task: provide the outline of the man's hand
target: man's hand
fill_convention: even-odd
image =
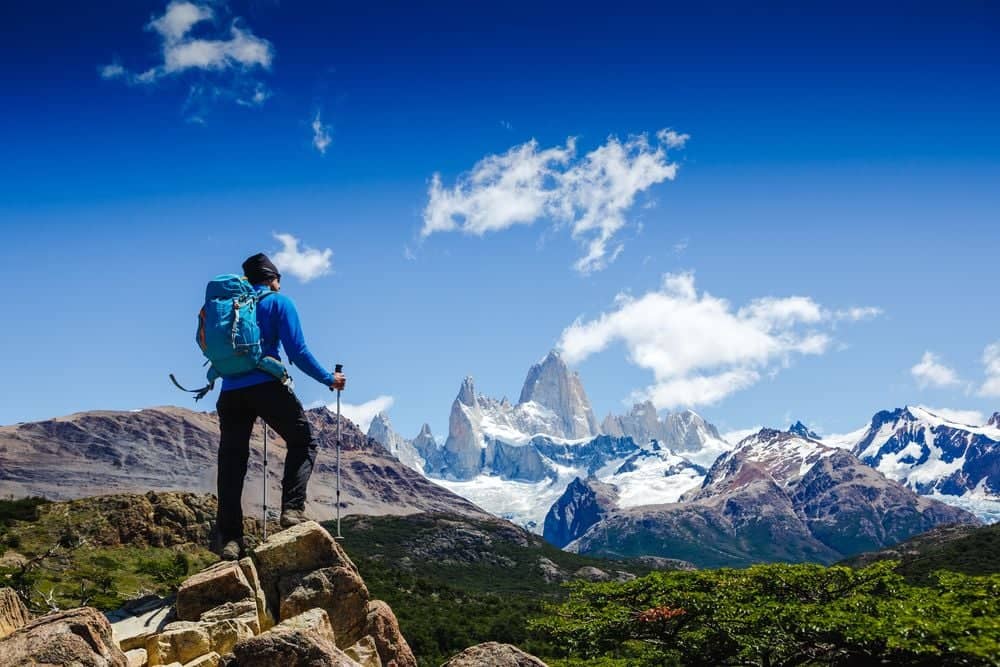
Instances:
[[[334,382],[330,386],[331,391],[338,390],[343,390],[346,385],[346,376],[342,373],[338,372],[334,374]]]

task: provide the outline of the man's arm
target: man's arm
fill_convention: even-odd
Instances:
[[[302,370],[309,376],[324,385],[331,386],[335,380],[334,376],[319,363],[311,353],[306,345],[297,310],[291,299],[282,296],[276,299],[280,314],[279,338],[291,363]]]

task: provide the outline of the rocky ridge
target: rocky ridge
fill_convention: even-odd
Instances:
[[[219,434],[217,415],[172,406],[134,411],[92,411],[49,420],[0,427],[0,480],[6,493],[16,496],[42,496],[54,500],[66,500],[99,494],[162,491],[214,492]],[[360,432],[346,417],[342,422],[342,513],[401,514],[425,511],[444,511],[483,517],[484,511],[431,481],[397,459],[378,442]],[[309,487],[308,515],[324,520],[334,517],[336,416],[324,408],[306,411],[318,443],[317,463]],[[260,516],[264,475],[262,428],[256,425],[252,436],[250,460],[242,503],[248,516]],[[270,429],[268,433],[268,496],[278,500],[286,444]]]

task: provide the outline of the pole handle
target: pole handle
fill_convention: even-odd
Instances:
[[[343,370],[343,364],[339,363],[335,365],[335,373],[341,373]]]

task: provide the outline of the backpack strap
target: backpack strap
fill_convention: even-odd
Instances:
[[[205,386],[196,390],[191,390],[184,387],[176,380],[175,376],[171,373],[169,376],[174,385],[183,391],[195,394],[195,401],[199,400],[208,394],[214,387],[215,379],[213,379]]]

